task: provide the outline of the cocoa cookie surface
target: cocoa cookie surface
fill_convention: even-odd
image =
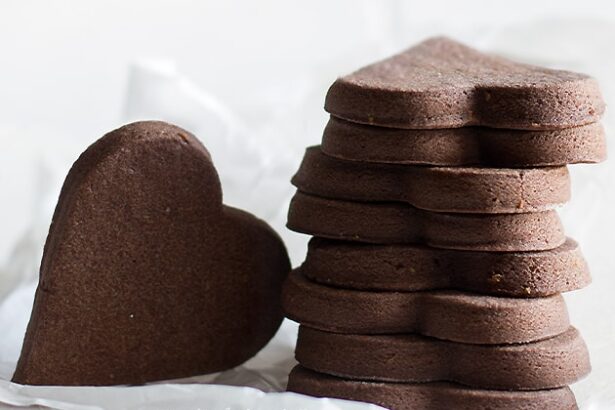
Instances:
[[[374,203],[339,200],[319,197],[298,191],[291,201],[289,209],[287,227],[294,231],[320,237],[368,243],[418,243],[440,248],[481,251],[531,251],[553,249],[565,243],[565,237],[561,223],[555,211],[512,214],[475,214],[443,213],[420,210],[406,204],[390,202]]]
[[[326,96],[325,109],[334,116],[353,122],[387,127],[417,129],[454,128],[473,125],[517,129],[559,129],[582,125],[598,121],[605,107],[597,82],[586,75],[560,70],[555,70],[515,63],[500,57],[482,53],[448,38],[438,37],[426,40],[401,53],[340,78],[331,86]]]
[[[309,278],[326,285],[351,289],[382,291],[416,291],[442,289],[450,289],[503,296],[522,297],[542,297],[579,289],[589,284],[591,280],[589,270],[578,244],[569,237],[563,245],[552,250],[529,252],[486,252],[445,250],[409,244],[377,245],[317,238],[312,238],[309,243],[307,257],[299,270]]]
[[[495,167],[523,167],[556,166],[579,163],[596,163],[605,160],[607,155],[605,131],[600,123],[557,130],[530,131],[477,127],[425,130],[410,130],[387,128],[357,124],[331,117],[324,131],[322,142],[322,151],[328,155],[342,159],[368,162],[410,164],[426,164],[444,166],[460,166],[477,165]]]
[[[323,154],[317,145],[307,149],[299,169],[291,181],[300,191],[322,197],[358,201],[389,201],[404,202],[420,209],[442,212],[471,213],[522,213],[542,211],[552,209],[567,202],[570,196],[570,180],[566,167],[515,169],[458,167],[436,167],[378,164],[339,160]]]
[[[279,297],[282,283],[291,267],[282,240],[266,223],[243,211],[224,206],[219,179],[208,152],[196,138],[181,128],[161,122],[139,122],[122,127],[106,135],[87,149],[74,164],[63,186],[45,247],[34,305],[21,354],[13,379],[15,383],[43,385],[95,385],[138,384],[155,380],[180,378],[224,370],[240,364],[258,352],[276,332],[283,318]]]
[[[332,376],[310,370],[298,364],[290,373],[287,390],[298,393],[319,397],[328,397],[360,401],[376,404],[392,410],[449,410],[453,402],[457,410],[508,410],[513,408],[520,410],[572,410],[577,409],[575,397],[568,387],[531,391],[517,391],[477,389],[449,382],[407,383],[392,383],[372,381],[359,381]]]
[[[325,332],[301,325],[295,355],[301,365],[318,372],[351,379],[396,382],[420,382],[449,381],[477,388],[503,390],[538,390],[562,387],[575,382],[589,373],[591,367],[586,346],[578,331],[571,327],[561,334],[545,340],[525,344],[491,346],[449,342],[411,334],[397,335],[351,335]]]
[[[587,348],[577,329],[571,327],[560,335],[544,340],[525,344],[488,346],[449,342],[410,334],[400,335],[365,335],[328,333],[302,326],[299,331],[295,356],[301,365],[315,371],[349,379],[395,382],[421,382],[448,381],[478,388],[505,390],[538,390],[562,387],[574,382],[588,374],[591,368]]]
[[[472,344],[490,344],[523,343],[548,338],[566,331],[570,325],[565,302],[561,295],[530,299],[497,297],[454,291],[388,292],[372,292],[329,287],[309,280],[296,269],[288,277],[283,287],[282,304],[287,317],[301,324],[324,331],[351,334],[382,334],[415,333],[440,339]]]

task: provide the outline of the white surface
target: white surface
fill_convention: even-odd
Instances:
[[[297,167],[305,147],[318,142],[327,117],[322,108],[326,89],[336,76],[412,44],[431,34],[448,34],[483,49],[498,52],[518,60],[591,73],[600,81],[607,103],[615,101],[615,1],[515,1],[505,7],[503,2],[326,1],[320,0],[299,3],[276,0],[254,2],[154,1],[53,1],[11,0],[0,3],[0,48],[2,52],[0,84],[0,205],[0,298],[19,283],[28,283],[36,276],[42,245],[60,186],[71,163],[95,138],[129,120],[150,117],[173,121],[193,131],[209,147],[222,178],[226,202],[247,209],[268,220],[285,238],[295,265],[304,257],[306,238],[284,229],[285,214],[292,189],[288,181]],[[591,287],[567,296],[572,321],[581,331],[590,349],[594,372],[573,388],[583,409],[615,409],[615,288],[613,236],[615,229],[615,160],[597,166],[572,166],[573,200],[560,211],[568,234],[580,242],[595,279]],[[21,295],[21,304],[4,304],[0,310],[2,376],[7,377],[19,350],[20,336],[28,316],[27,287],[11,299]],[[286,326],[255,366],[277,365],[261,371],[269,376],[268,390],[281,388],[285,372],[292,366],[293,326]],[[198,386],[201,408],[214,409],[218,394]],[[231,385],[255,375],[242,368],[221,378]],[[609,135],[615,128],[614,118],[610,110],[603,120]],[[49,394],[66,399],[74,396],[71,390],[51,389]],[[6,383],[0,385],[1,394],[26,394],[6,389]],[[296,401],[288,410],[308,408]],[[106,404],[106,396],[101,393],[99,404]]]

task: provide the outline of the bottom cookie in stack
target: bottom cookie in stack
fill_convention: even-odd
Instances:
[[[328,375],[310,370],[298,364],[290,373],[287,390],[298,393],[319,397],[328,397],[361,401],[372,403],[394,410],[428,409],[439,410],[451,409],[451,403],[455,403],[455,410],[506,410],[510,409],[531,410],[565,410],[577,408],[575,397],[568,387],[531,391],[510,391],[477,389],[450,382],[398,383],[352,380]]]

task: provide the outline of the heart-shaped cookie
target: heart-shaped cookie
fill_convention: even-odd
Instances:
[[[537,212],[552,209],[567,202],[570,196],[570,182],[567,167],[526,168],[446,167],[382,164],[342,160],[323,154],[319,146],[312,146],[307,149],[298,171],[291,181],[300,191],[322,197],[355,201],[378,202],[390,201],[407,203],[419,209],[441,212],[462,213],[485,213],[489,214]]]
[[[582,74],[515,63],[500,57],[482,53],[448,38],[438,37],[429,39],[401,53],[336,80],[326,95],[325,109],[334,116],[353,122],[397,128],[419,129],[452,128],[474,125],[518,129],[559,129],[582,125],[598,121],[605,108],[597,82],[592,78]]]
[[[454,402],[456,410],[473,410],[480,409],[507,410],[511,408],[529,410],[550,410],[577,409],[577,404],[574,395],[568,387],[528,391],[490,390],[471,388],[455,383],[446,382],[394,383],[346,379],[312,371],[298,364],[290,373],[287,390],[298,393],[319,397],[330,397],[374,403],[391,410],[413,410],[418,409],[441,410],[449,410]]]
[[[364,202],[340,200],[321,197],[297,191],[290,203],[288,216],[287,227],[293,231],[319,237],[377,244],[398,243],[426,244],[433,247],[450,249],[499,252],[549,250],[564,244],[566,238],[560,221],[555,210],[529,213],[498,214],[443,213],[421,210],[403,203],[389,202]]]
[[[300,325],[295,356],[302,366],[319,372],[351,379],[393,382],[425,382],[442,381],[453,382],[477,388],[513,390],[532,390],[562,387],[575,382],[589,373],[591,367],[587,348],[578,331],[573,326],[555,337],[525,344],[487,346],[443,341],[412,334],[375,335],[330,333]]]
[[[607,155],[605,131],[600,123],[596,123],[570,128],[556,130],[519,130],[482,127],[469,127],[427,130],[386,128],[354,123],[331,117],[324,130],[322,140],[322,150],[325,154],[341,159],[365,162],[411,164],[426,164],[444,166],[478,165],[493,167],[526,167],[559,166],[578,163],[596,163],[605,160]]]
[[[310,280],[298,269],[291,273],[285,283],[282,295],[282,303],[288,318],[309,327],[335,333],[358,334],[384,334],[415,333],[440,339],[470,344],[501,344],[524,343],[552,337],[565,331],[570,325],[567,309],[563,298],[560,294],[539,298],[515,298],[481,295],[472,293],[446,290],[436,290],[409,292],[384,291],[380,292],[365,291],[326,286]]]
[[[277,331],[283,317],[279,299],[282,283],[291,267],[282,240],[266,223],[245,212],[223,205],[220,182],[208,152],[196,138],[181,128],[161,122],[140,122],[125,126],[106,135],[86,150],[72,167],[63,186],[45,247],[32,315],[13,381],[24,384],[51,385],[95,385],[136,384],[156,380],[179,378],[220,371],[240,364],[257,353]]]
[[[528,252],[495,252],[461,251],[408,244],[368,244],[313,237],[309,242],[307,255],[300,269],[309,279],[330,286],[350,289],[380,291],[418,291],[442,289],[450,289],[491,295],[529,298],[549,296],[582,288],[591,282],[589,270],[578,244],[569,237],[563,245],[551,250]]]

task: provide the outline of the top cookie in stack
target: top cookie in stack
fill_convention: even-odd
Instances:
[[[325,131],[322,145],[325,153],[338,158],[363,161],[444,165],[482,165],[507,167],[561,165],[583,162],[598,162],[606,158],[603,129],[597,123],[604,111],[605,106],[595,79],[582,74],[536,67],[512,62],[502,58],[485,54],[446,38],[432,38],[393,57],[361,69],[334,82],[326,96],[325,109],[333,116]],[[360,124],[380,127],[367,127]]]
[[[283,292],[283,303],[287,316],[301,324],[295,355],[301,364],[292,371],[287,389],[307,394],[362,400],[399,410],[413,408],[576,408],[575,399],[567,386],[586,374],[590,367],[585,343],[569,322],[561,292],[579,289],[590,282],[589,272],[576,242],[566,237],[554,208],[569,200],[570,184],[566,164],[593,163],[605,160],[605,136],[599,120],[605,108],[596,82],[586,75],[519,64],[481,53],[447,38],[434,38],[381,62],[366,67],[336,81],[327,93],[325,109],[332,115],[324,133],[321,147],[309,147],[293,182],[298,190],[289,207],[288,228],[312,235],[305,263],[289,276]]]

